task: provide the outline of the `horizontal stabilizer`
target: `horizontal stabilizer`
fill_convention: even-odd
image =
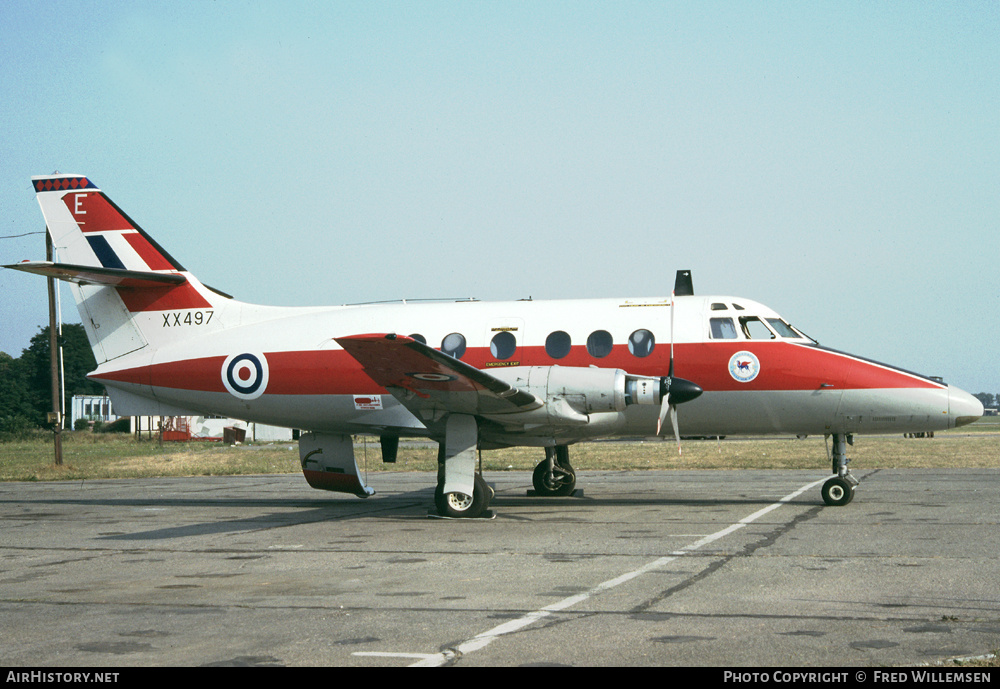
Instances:
[[[182,284],[187,282],[185,276],[177,273],[166,273],[130,270],[113,268],[56,263],[45,261],[25,261],[21,263],[2,266],[6,268],[19,270],[84,285],[100,285],[127,288],[148,288]]]

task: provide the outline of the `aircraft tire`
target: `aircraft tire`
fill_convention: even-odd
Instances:
[[[543,462],[537,465],[533,473],[533,487],[538,495],[547,496],[569,496],[575,491],[575,472],[565,467],[558,467],[556,472],[552,475],[548,474],[546,463]]]
[[[838,477],[833,477],[825,482],[822,488],[821,494],[826,505],[831,506],[843,506],[849,504],[853,499],[855,490],[855,486],[845,479]]]
[[[440,484],[435,491],[435,506],[439,515],[451,518],[477,518],[483,515],[489,505],[493,492],[482,476],[477,473],[474,477],[474,496],[468,496],[463,493],[444,493]]]

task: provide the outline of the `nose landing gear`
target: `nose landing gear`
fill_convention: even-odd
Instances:
[[[854,498],[855,489],[859,482],[850,472],[847,466],[849,460],[847,456],[847,444],[853,445],[853,436],[849,434],[833,434],[832,472],[836,475],[825,482],[821,490],[822,498],[827,506],[841,506],[849,504]]]

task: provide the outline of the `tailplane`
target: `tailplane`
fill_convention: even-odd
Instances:
[[[206,287],[187,271],[89,179],[79,175],[54,175],[31,178],[56,254],[56,262],[27,262],[6,267],[62,279],[70,283],[85,328],[97,361],[101,364],[152,345],[157,346],[177,338],[173,325],[197,325],[202,333],[220,328],[224,320],[221,312],[232,302],[231,298]]]

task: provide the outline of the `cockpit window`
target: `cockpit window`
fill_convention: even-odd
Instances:
[[[732,318],[711,318],[710,321],[712,339],[737,339],[737,332]]]
[[[758,317],[740,317],[739,321],[744,334],[747,339],[757,340],[770,339],[776,338],[774,334]]]
[[[777,318],[767,318],[766,320],[775,331],[783,338],[799,338],[802,336],[798,333],[790,326],[782,320]]]
[[[792,326],[785,321],[780,319],[774,319],[768,318],[767,320],[770,325],[783,337],[807,340],[815,344],[819,344],[815,340],[796,328]]]

